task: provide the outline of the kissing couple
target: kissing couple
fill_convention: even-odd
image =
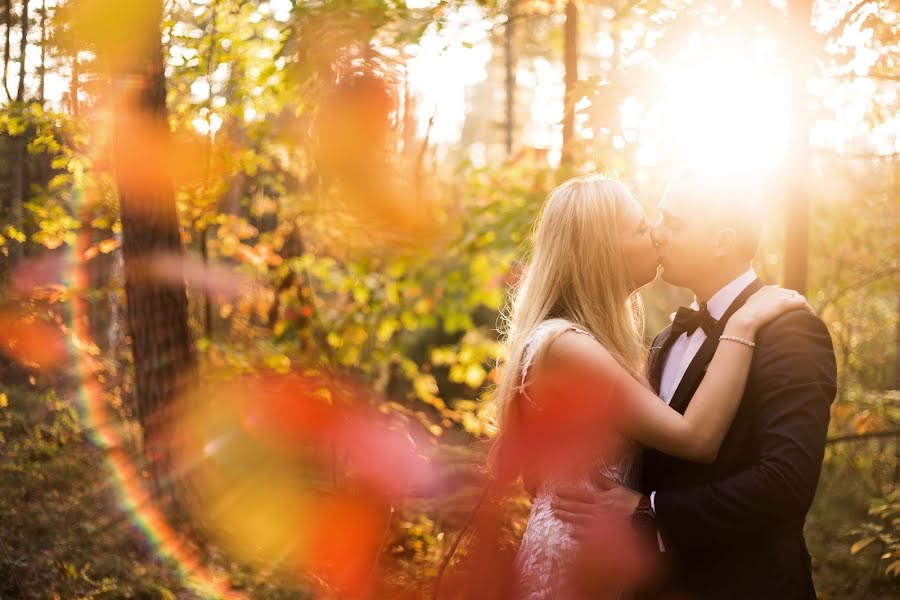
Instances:
[[[760,282],[751,266],[762,233],[762,201],[745,181],[696,168],[679,173],[668,185],[659,205],[660,222],[650,225],[641,206],[620,182],[593,175],[568,180],[548,195],[533,232],[530,260],[512,296],[504,337],[506,359],[493,398],[498,430],[489,463],[499,477],[522,477],[532,499],[530,515],[514,564],[515,596],[524,600],[687,599],[811,599],[816,598],[803,528],[819,479],[836,380],[835,358],[829,332],[800,293]],[[693,306],[679,308],[671,324],[654,339],[646,359],[640,289],[655,279],[660,268],[664,281],[694,291]]]

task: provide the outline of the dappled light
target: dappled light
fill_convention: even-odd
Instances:
[[[641,484],[640,462],[659,453],[627,430],[628,393],[621,380],[602,385],[559,364],[534,367],[535,387],[502,385],[519,375],[512,349],[534,332],[514,329],[524,305],[542,317],[590,320],[585,311],[621,317],[614,331],[588,331],[639,389],[660,387],[646,367],[662,348],[652,340],[694,296],[663,276],[632,293],[659,268],[663,225],[671,243],[717,211],[672,219],[659,205],[681,173],[740,173],[750,202],[768,209],[753,267],[760,280],[801,291],[830,334],[838,375],[818,484],[804,530],[816,592],[827,598],[889,598],[900,579],[900,347],[898,6],[887,1],[816,0],[804,3],[473,1],[10,0],[0,4],[0,493],[0,598],[311,598],[440,600],[521,598],[524,539],[543,501],[574,480],[582,491]],[[626,597],[664,582],[681,555],[658,551],[670,523],[648,538],[632,508],[591,519],[590,536],[552,512],[553,527],[573,536],[565,568],[572,597]],[[619,181],[631,197],[622,206],[602,198],[615,221],[601,241],[594,216],[548,237],[561,246],[588,231],[592,249],[615,248],[609,267],[588,252],[529,275],[542,283],[513,303],[534,258],[538,216],[554,188],[573,177],[592,174]],[[725,265],[742,232],[724,226],[702,233],[708,272]],[[627,286],[612,302],[581,307],[569,301],[579,287]],[[671,488],[703,486],[733,470],[713,462]],[[724,441],[723,452],[742,447],[749,466],[766,445],[753,436]],[[633,473],[618,472],[610,458],[636,455]],[[793,496],[766,517],[773,533]],[[736,419],[762,408],[745,400]]]

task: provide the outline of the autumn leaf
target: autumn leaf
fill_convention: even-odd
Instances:
[[[874,536],[870,536],[860,540],[853,544],[850,551],[851,555],[855,555],[870,544],[878,538]]]

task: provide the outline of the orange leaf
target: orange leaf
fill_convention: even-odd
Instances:
[[[59,329],[38,320],[34,317],[22,312],[10,310],[0,313],[0,351],[21,363],[28,365],[34,365],[43,369],[48,369],[56,366],[64,359],[66,352],[65,344],[61,333]]]
[[[870,536],[860,540],[853,544],[850,551],[851,555],[855,555],[878,538],[874,536]]]

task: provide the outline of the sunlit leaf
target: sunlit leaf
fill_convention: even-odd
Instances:
[[[859,552],[873,542],[878,539],[877,536],[870,536],[862,539],[856,542],[851,546],[850,553],[855,554]]]

